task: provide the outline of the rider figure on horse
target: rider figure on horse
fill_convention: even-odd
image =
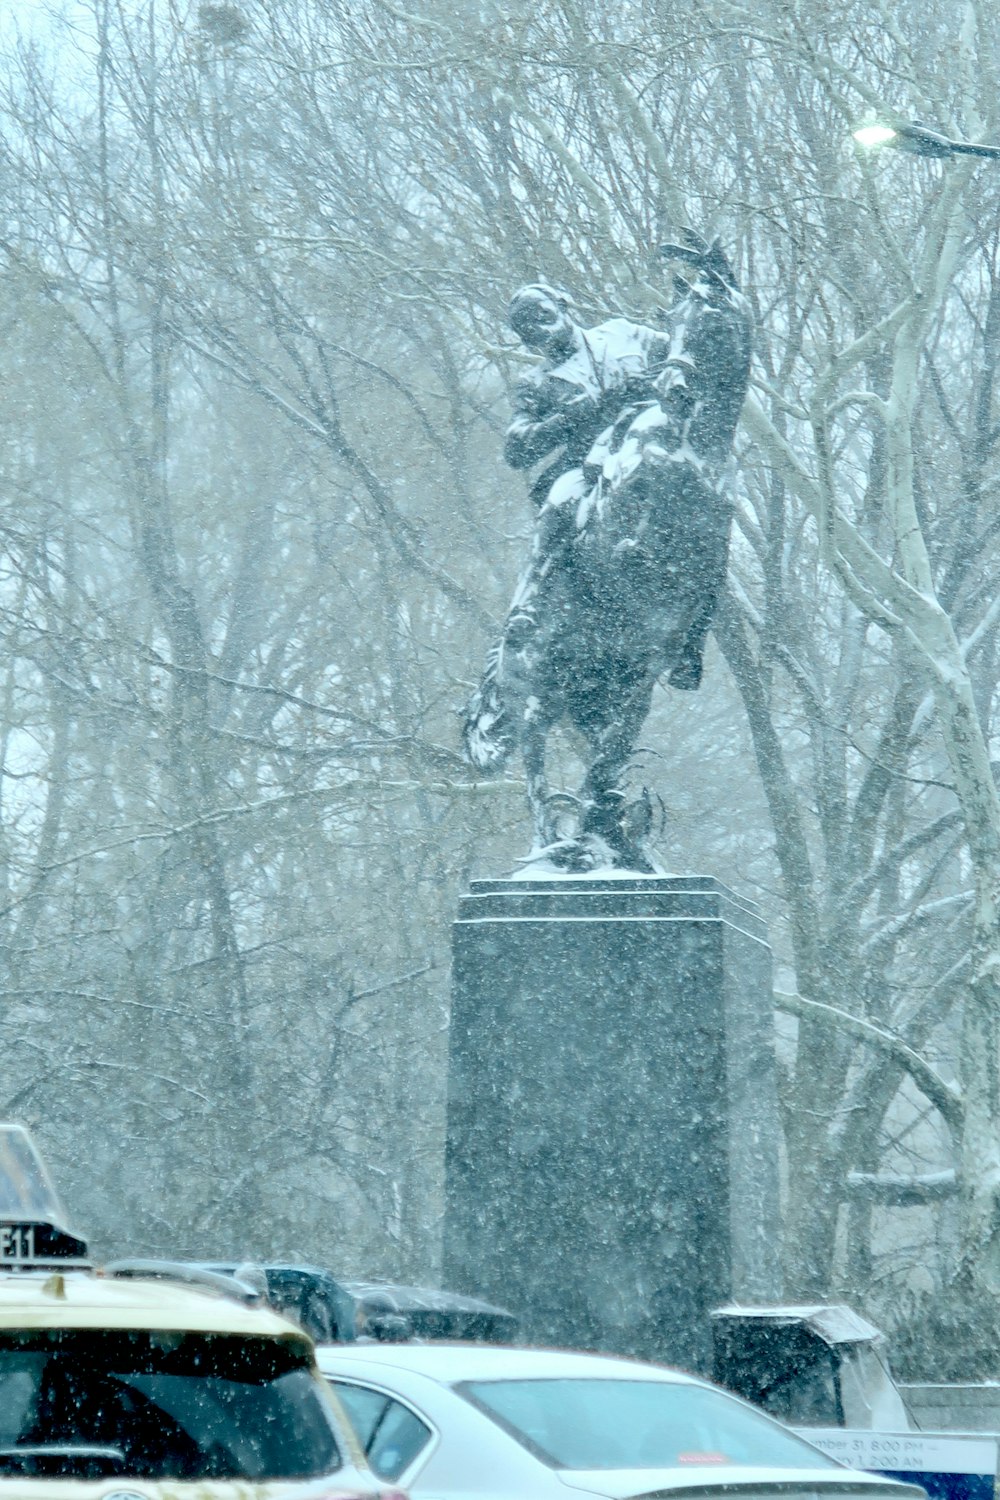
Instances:
[[[509,466],[524,470],[548,457],[552,460],[537,474],[529,493],[538,515],[530,559],[514,596],[505,626],[504,641],[507,651],[519,651],[529,643],[535,622],[538,591],[550,567],[583,519],[582,508],[597,478],[600,459],[614,449],[643,404],[672,402],[683,407],[683,360],[671,360],[671,340],[666,334],[618,316],[586,330],[573,320],[567,295],[541,282],[519,288],[509,303],[508,323],[529,349],[544,356],[545,362],[522,377],[514,392],[515,413],[505,438],[504,457]],[[669,676],[673,687],[695,688],[700,684],[703,635]]]

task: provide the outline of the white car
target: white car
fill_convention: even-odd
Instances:
[[[708,1383],[661,1366],[604,1355],[468,1344],[356,1344],[318,1348],[316,1360],[346,1409],[373,1469],[383,1480],[404,1485],[414,1500],[570,1500],[581,1495],[650,1500],[722,1500],[875,1500],[925,1500],[923,1489],[847,1469],[750,1405]]]

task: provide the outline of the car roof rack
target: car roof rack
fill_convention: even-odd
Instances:
[[[186,1263],[157,1259],[130,1259],[111,1262],[100,1268],[105,1277],[123,1278],[161,1279],[208,1290],[250,1306],[260,1305],[264,1300],[258,1290],[237,1278]]]

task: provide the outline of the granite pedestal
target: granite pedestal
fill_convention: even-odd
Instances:
[[[709,877],[554,877],[473,882],[454,928],[444,1252],[444,1284],[498,1301],[520,1315],[526,1339],[651,1356],[707,1372],[711,1364],[709,1308],[734,1299],[768,1301],[779,1298],[778,1124],[773,1061],[770,950],[755,908]]]

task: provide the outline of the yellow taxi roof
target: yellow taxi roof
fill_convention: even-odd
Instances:
[[[223,1295],[162,1280],[130,1278],[116,1279],[85,1271],[49,1272],[0,1274],[0,1330],[18,1328],[158,1329],[296,1339],[308,1343],[308,1338],[296,1325],[266,1309],[247,1306]]]

